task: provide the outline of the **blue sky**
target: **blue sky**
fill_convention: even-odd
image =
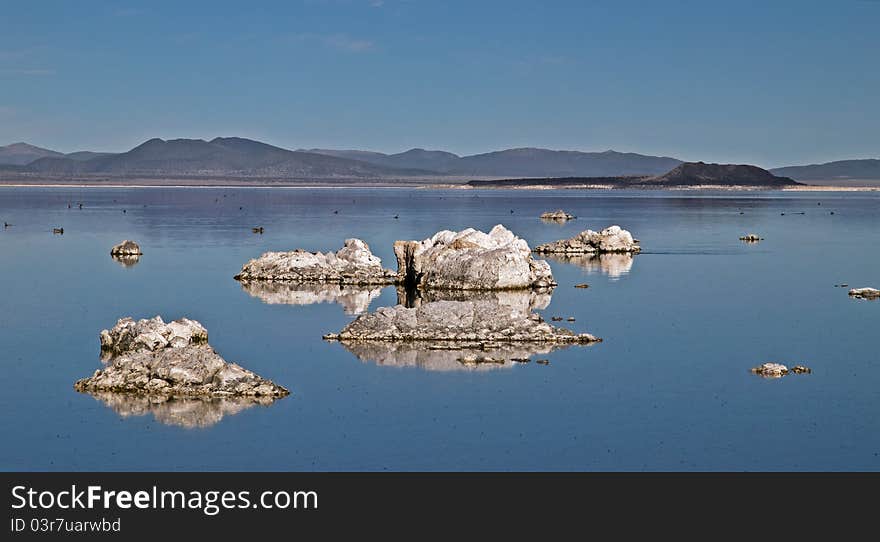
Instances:
[[[96,2],[0,1],[0,145],[21,140],[60,150],[126,150],[149,138],[245,136],[287,147],[358,148],[394,152],[414,147],[439,148],[465,154],[522,146],[601,151],[611,149],[708,161],[755,163],[768,167],[880,155],[880,0],[811,1],[521,2],[346,0],[263,2]]]

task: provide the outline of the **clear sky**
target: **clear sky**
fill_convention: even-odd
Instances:
[[[336,0],[143,2],[0,0],[0,144],[24,141],[66,152],[77,150],[124,151],[149,138],[245,136],[286,147],[360,148],[394,153],[412,147],[439,148],[465,154],[522,146],[598,151],[612,149],[708,161],[755,163],[766,167],[880,156],[880,0],[808,1],[500,1]]]

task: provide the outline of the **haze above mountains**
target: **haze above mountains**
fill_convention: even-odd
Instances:
[[[563,151],[534,148],[517,148],[466,156],[435,150],[414,149],[395,154],[355,150],[301,149],[294,151],[239,137],[218,138],[208,141],[197,139],[151,139],[125,153],[105,153],[84,151],[66,154],[22,143],[0,147],[0,171],[6,175],[44,175],[48,177],[78,176],[135,177],[209,176],[276,179],[313,179],[370,178],[374,179],[415,178],[472,178],[539,177],[544,178],[569,177],[655,176],[670,182],[669,174],[684,162],[678,159],[612,151],[598,152]],[[840,161],[816,165],[782,167],[770,171],[776,175],[805,181],[845,179],[880,179],[880,159]],[[750,179],[766,178],[739,169]]]

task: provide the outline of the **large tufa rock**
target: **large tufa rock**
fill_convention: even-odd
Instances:
[[[849,290],[849,295],[855,298],[864,299],[876,299],[880,298],[880,290],[867,287],[862,288],[854,288]]]
[[[310,252],[299,249],[287,252],[268,252],[256,259],[251,260],[243,266],[241,272],[234,278],[241,281],[254,280],[309,282],[364,285],[381,284],[391,284],[397,282],[397,276],[393,271],[383,268],[380,259],[372,254],[368,245],[360,239],[347,239],[343,248],[335,253]]]
[[[471,228],[458,232],[444,230],[423,241],[396,241],[393,246],[398,263],[398,279],[408,286],[420,289],[491,290],[546,288],[556,285],[550,267],[545,261],[532,259],[528,243],[499,224],[487,234]]]
[[[141,249],[136,242],[129,240],[123,240],[122,242],[112,247],[110,253],[113,256],[138,256],[142,255]]]
[[[568,213],[561,209],[555,211],[542,213],[540,216],[541,219],[547,221],[564,222],[576,218],[575,216]]]
[[[615,224],[599,232],[588,230],[582,232],[570,239],[557,241],[540,245],[535,248],[535,252],[540,253],[585,254],[616,253],[637,253],[641,250],[638,240],[634,239],[629,231],[623,229]]]
[[[566,329],[553,326],[547,323],[537,314],[529,312],[527,303],[503,304],[495,301],[479,300],[475,301],[437,301],[423,304],[417,308],[407,308],[401,305],[379,308],[376,312],[362,315],[345,327],[340,333],[324,335],[325,340],[354,341],[447,341],[464,345],[478,343],[539,343],[562,344],[590,343],[602,340],[590,334],[584,333],[578,334]]]
[[[158,317],[136,321],[130,318],[121,318],[112,329],[101,331],[102,359],[109,364],[103,369],[96,370],[94,376],[76,381],[74,388],[78,391],[95,393],[105,391],[148,395],[181,396],[203,396],[224,397],[235,396],[280,397],[289,394],[288,390],[260,377],[234,363],[228,363],[207,344],[207,331],[199,322],[184,318],[167,324]]]

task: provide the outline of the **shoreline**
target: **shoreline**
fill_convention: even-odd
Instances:
[[[486,186],[476,187],[462,183],[402,184],[359,183],[351,184],[318,183],[308,184],[268,184],[264,183],[194,184],[165,183],[161,182],[147,184],[117,183],[59,183],[55,182],[35,183],[7,182],[0,181],[0,189],[7,188],[83,188],[88,189],[99,188],[122,189],[168,188],[183,189],[220,189],[224,188],[273,189],[363,189],[367,188],[384,189],[455,190],[487,190],[598,191],[634,190],[649,192],[691,192],[714,191],[743,192],[879,192],[880,186],[854,186],[806,185],[777,188],[773,187],[696,185],[692,186],[656,187],[619,187],[607,185],[550,186],[544,185],[506,186]]]

